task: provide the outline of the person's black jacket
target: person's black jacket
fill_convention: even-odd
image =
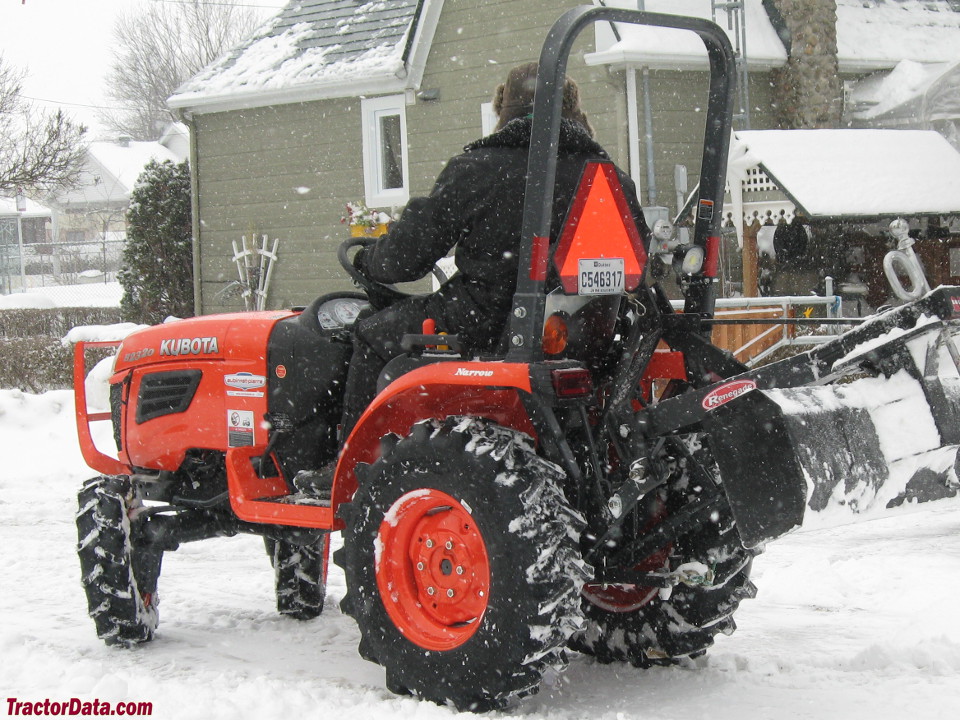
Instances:
[[[480,308],[486,314],[505,314],[509,309],[516,282],[525,184],[532,119],[526,118],[510,121],[504,128],[467,146],[464,153],[451,159],[440,174],[429,196],[411,199],[400,217],[390,228],[389,232],[364,252],[358,266],[372,280],[389,283],[417,280],[427,274],[436,262],[456,246],[455,257],[459,272],[440,292],[461,305],[447,323],[455,325],[476,322]],[[551,240],[555,242],[587,161],[606,160],[610,158],[580,124],[565,119],[561,121]],[[649,235],[632,181],[620,171],[620,179],[645,244],[649,245]],[[449,327],[452,332],[462,331],[461,327]]]

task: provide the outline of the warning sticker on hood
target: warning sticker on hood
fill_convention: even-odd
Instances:
[[[244,447],[254,445],[254,413],[251,411],[237,410],[227,410],[228,447]]]

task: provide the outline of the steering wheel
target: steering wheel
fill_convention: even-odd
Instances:
[[[367,295],[372,305],[377,309],[381,309],[413,295],[397,289],[394,285],[378,282],[365,276],[356,269],[349,255],[350,250],[357,247],[367,247],[376,244],[376,238],[351,237],[343,241],[338,249],[337,256],[338,260],[345,271],[350,277]],[[447,281],[448,277],[436,264],[431,271],[441,285]]]

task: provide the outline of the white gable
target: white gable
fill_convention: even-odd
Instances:
[[[176,155],[158,142],[131,142],[124,144],[104,142],[92,142],[88,147],[79,186],[57,196],[57,205],[85,204],[124,203],[129,200],[130,194],[145,166],[150,160],[180,162]]]

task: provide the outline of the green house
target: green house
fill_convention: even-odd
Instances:
[[[267,306],[275,308],[306,303],[321,292],[350,287],[336,260],[336,249],[350,231],[341,221],[349,202],[396,213],[410,197],[427,193],[447,158],[490,130],[495,122],[490,106],[493,90],[513,65],[537,59],[548,28],[564,10],[584,3],[568,0],[294,0],[243,46],[188,81],[169,101],[190,128],[194,195],[196,300],[199,313],[219,312],[242,306],[231,286],[238,278],[231,245],[246,235],[280,240]],[[706,59],[696,36],[664,39],[648,30],[600,24],[580,35],[567,71],[580,85],[583,105],[602,145],[634,178],[651,215],[672,215],[696,184],[707,87]],[[749,0],[731,11],[707,0],[597,0],[593,3],[716,18],[742,56],[739,128],[764,129],[783,126],[776,81],[792,56],[810,54],[797,40],[808,27],[780,16],[781,0]],[[889,0],[806,1],[802,4],[867,12]],[[886,59],[862,57],[844,77],[857,78],[895,66]],[[924,7],[941,5],[948,26],[960,16],[948,3],[927,2]],[[837,45],[827,42],[821,50],[836,61]],[[825,20],[830,28],[837,24],[835,9]],[[919,43],[929,54],[931,42]]]

